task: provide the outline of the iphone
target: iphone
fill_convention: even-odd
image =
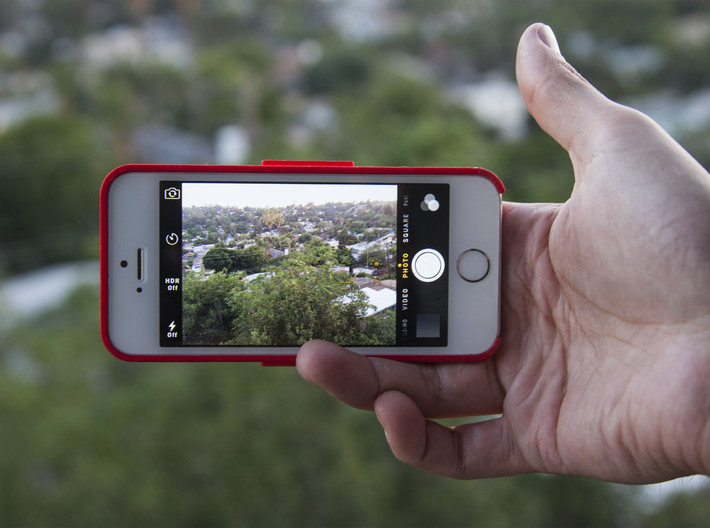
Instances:
[[[411,361],[476,361],[491,355],[499,344],[501,204],[502,182],[491,172],[481,168],[443,167],[359,167],[350,162],[267,161],[251,166],[181,165],[123,165],[107,175],[101,190],[101,333],[107,349],[121,359],[132,361],[258,361],[265,365],[294,365],[298,346],[311,339],[330,340],[362,354]]]

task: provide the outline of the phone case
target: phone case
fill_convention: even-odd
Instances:
[[[122,360],[133,362],[259,362],[264,366],[296,366],[296,354],[274,355],[189,355],[185,354],[165,355],[138,355],[124,353],[117,349],[110,340],[108,324],[108,196],[110,187],[114,180],[122,174],[129,172],[177,172],[283,174],[291,173],[328,174],[442,175],[475,175],[483,177],[492,182],[501,195],[505,192],[504,185],[496,175],[488,170],[476,167],[399,167],[357,166],[351,161],[312,161],[266,160],[260,165],[176,165],[154,164],[131,164],[119,166],[107,175],[102,185],[100,193],[100,264],[101,286],[100,326],[102,340],[107,349],[116,357]],[[478,362],[490,357],[500,346],[502,339],[499,335],[487,351],[474,355],[406,355],[366,354],[370,357],[379,357],[410,362]]]

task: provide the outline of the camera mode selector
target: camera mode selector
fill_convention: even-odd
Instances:
[[[445,262],[443,256],[437,251],[430,248],[426,248],[416,253],[412,260],[412,270],[416,278],[423,282],[433,282],[440,278],[444,272],[445,268]]]

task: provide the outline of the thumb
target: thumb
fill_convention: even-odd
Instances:
[[[520,92],[529,111],[541,127],[572,155],[573,151],[585,158],[590,145],[585,144],[606,113],[614,109],[617,105],[606,98],[582,77],[561,55],[555,35],[549,26],[538,23],[529,27],[522,36],[518,48],[516,64],[516,73]]]

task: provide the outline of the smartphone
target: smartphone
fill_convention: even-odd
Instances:
[[[123,165],[108,174],[101,188],[101,329],[104,344],[115,356],[128,361],[258,361],[265,365],[294,365],[298,346],[311,339],[330,340],[365,355],[429,362],[481,360],[493,353],[499,343],[501,205],[502,183],[492,172],[479,168],[403,167],[357,167],[351,162],[264,161],[261,165],[242,166],[190,165]]]

